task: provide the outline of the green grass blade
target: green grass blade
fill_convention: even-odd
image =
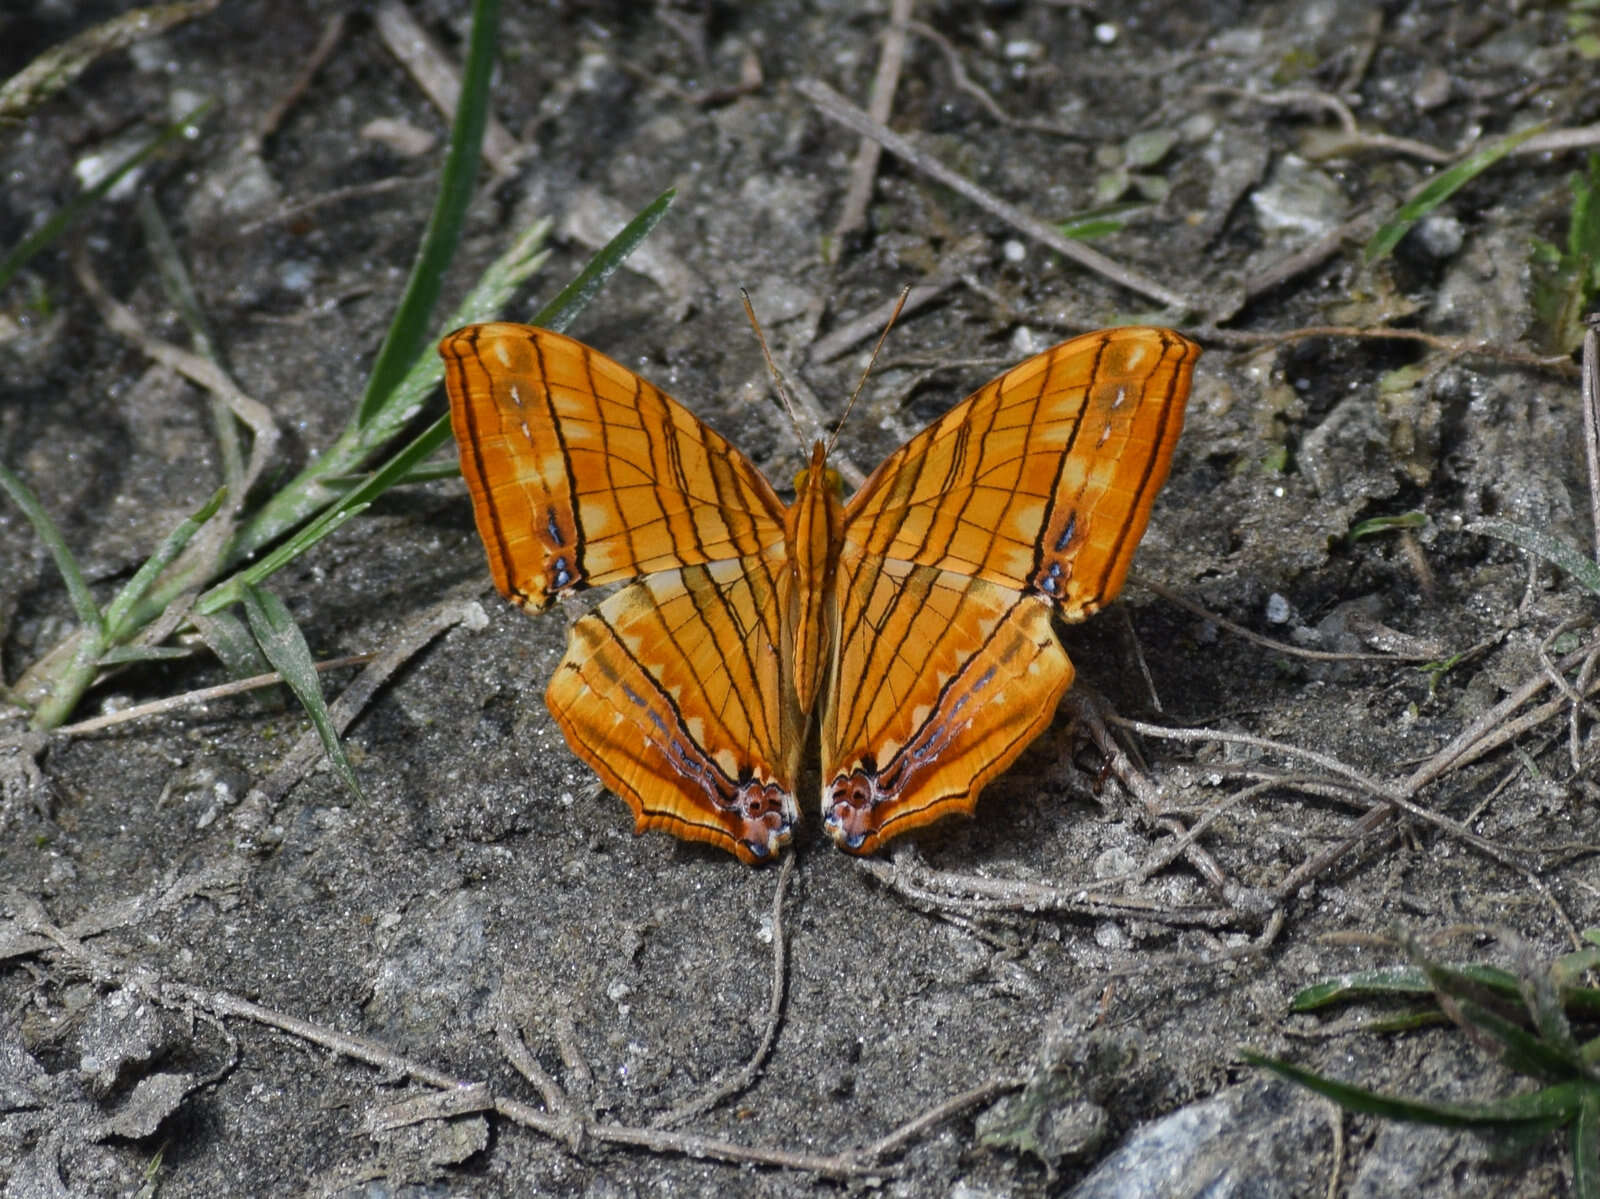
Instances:
[[[1517,1072],[1558,1080],[1570,1079],[1582,1069],[1575,1046],[1568,1037],[1565,1044],[1546,1041],[1520,1023],[1527,1014],[1527,996],[1522,979],[1518,978],[1515,1004],[1504,1002],[1504,995],[1493,987],[1485,986],[1476,976],[1431,960],[1414,941],[1407,940],[1406,949],[1426,975],[1445,1006],[1445,998],[1451,1000],[1446,1012],[1493,1038],[1503,1047],[1503,1061]]]
[[[347,485],[330,494],[333,480],[357,472],[378,448],[414,418],[443,376],[443,363],[436,353],[427,353],[418,358],[378,418],[365,427],[352,426],[291,484],[274,496],[251,518],[229,549],[228,565],[239,563],[315,514],[320,521],[328,519],[325,508],[356,503]],[[551,226],[548,220],[537,222],[488,268],[452,315],[450,328],[494,315],[549,255],[541,248]],[[315,540],[298,542],[302,551]]]
[[[668,189],[648,206],[591,259],[580,274],[551,301],[534,315],[529,323],[563,333],[576,317],[626,258],[660,221],[675,197],[675,189]]]
[[[237,600],[243,584],[260,582],[328,534],[387,489],[407,480],[423,461],[450,439],[448,420],[441,418],[376,470],[364,483],[340,496],[269,555],[202,596],[196,610],[210,614]],[[590,260],[581,273],[533,318],[533,323],[570,322],[660,220],[676,193],[669,190],[644,210]],[[545,258],[544,252],[536,249],[548,231],[548,221],[529,230],[486,274],[452,315],[452,328],[494,315],[513,291]],[[403,415],[412,412],[412,398],[427,395],[442,377],[443,367],[438,355],[430,354],[416,362],[396,392],[390,407]],[[240,535],[233,554],[241,558],[265,542],[274,529],[281,531],[283,514],[270,512],[271,505]],[[332,460],[332,453],[323,455],[324,464]]]
[[[1088,240],[1119,232],[1126,227],[1129,218],[1154,207],[1149,201],[1125,201],[1098,206],[1078,213],[1055,223],[1056,227],[1064,236],[1082,240]]]
[[[341,501],[326,510],[319,518],[296,533],[260,560],[204,593],[196,603],[195,610],[203,614],[212,614],[241,599],[248,589],[259,586],[270,576],[370,506],[368,502]]]
[[[544,245],[554,222],[547,218],[535,223],[486,270],[478,282],[450,315],[442,327],[445,333],[467,324],[498,318],[513,294],[550,256]],[[433,369],[432,381],[424,391],[428,392],[442,377],[442,362],[435,353],[422,356]]]
[[[454,461],[439,460],[422,464],[414,467],[401,479],[395,485],[414,485],[460,476],[459,464]]]
[[[447,319],[446,329],[498,315],[513,294],[550,256],[544,247],[552,222],[546,219],[537,222],[486,269],[478,282]],[[443,376],[443,361],[437,353],[427,352],[417,358],[393,393],[375,424],[387,438],[412,421],[432,397]]]
[[[1499,1042],[1503,1048],[1503,1060],[1508,1067],[1520,1073],[1552,1080],[1568,1080],[1583,1070],[1575,1045],[1570,1048],[1545,1040],[1502,1015],[1469,1000],[1460,1000],[1457,1005],[1463,1018]]]
[[[1365,262],[1370,263],[1391,253],[1416,221],[1431,212],[1463,186],[1529,139],[1544,130],[1545,124],[1541,123],[1507,136],[1479,150],[1438,175],[1414,198],[1400,207],[1376,232],[1365,249]]]
[[[202,596],[195,609],[204,614],[213,613],[238,600],[242,586],[259,583],[309,548],[388,489],[408,480],[428,458],[450,439],[448,419],[442,417],[358,485],[340,497],[268,555]],[[581,273],[534,317],[534,324],[560,320],[569,323],[660,220],[676,193],[669,190],[644,210],[590,260]],[[487,273],[452,316],[464,324],[495,314],[513,289],[546,257],[532,248],[548,233],[547,221],[526,233]],[[395,407],[409,410],[411,395],[426,395],[443,376],[442,361],[433,353],[415,363],[396,393]],[[240,536],[239,550],[253,546],[260,532],[253,527]]]
[[[386,402],[424,350],[444,274],[453,258],[473,192],[489,105],[489,92],[497,43],[499,0],[474,0],[472,25],[451,138],[433,213],[402,299],[376,359],[354,421],[363,427]]]
[[[56,524],[39,500],[18,476],[0,464],[0,487],[24,513],[40,540],[49,550],[66,587],[79,623],[104,635],[104,625],[99,608],[76,560]]]
[[[1347,536],[1352,541],[1383,533],[1400,530],[1410,530],[1426,528],[1427,518],[1422,511],[1411,511],[1402,514],[1374,517],[1359,522],[1351,528]]]
[[[125,627],[129,614],[144,597],[160,575],[180,554],[196,534],[219,510],[228,493],[226,487],[217,491],[199,510],[184,520],[171,532],[153,555],[146,561],[107,607],[104,621],[110,641],[118,641],[131,630]]]
[[[1417,1007],[1365,1020],[1360,1023],[1361,1031],[1386,1034],[1405,1033],[1448,1025],[1451,1021],[1436,1007]]]
[[[100,655],[98,665],[102,667],[156,661],[166,661],[192,658],[196,655],[193,649],[180,646],[114,646]]]
[[[202,595],[196,604],[196,611],[204,615],[215,613],[239,599],[242,589],[259,583],[371,504],[374,499],[408,478],[415,469],[450,439],[448,417],[441,417],[376,470],[365,480],[260,561]]]
[[[1343,1083],[1285,1061],[1243,1047],[1238,1055],[1249,1064],[1262,1067],[1327,1097],[1351,1111],[1403,1121],[1513,1136],[1554,1130],[1574,1118],[1584,1089],[1580,1083],[1565,1083],[1482,1105],[1450,1104],[1393,1097]]]
[[[1538,530],[1512,522],[1498,519],[1484,519],[1468,523],[1465,527],[1467,531],[1497,538],[1543,558],[1567,573],[1593,594],[1600,595],[1600,565],[1569,545]]]
[[[242,596],[248,620],[257,642],[271,664],[282,676],[310,717],[327,753],[337,772],[358,801],[365,798],[341,745],[326,704],[309,647],[283,602],[273,593],[258,587],[246,586]]]
[[[206,645],[222,663],[230,678],[235,680],[269,673],[272,668],[243,620],[230,610],[213,614],[190,613],[190,618]]]
[[[1435,989],[1422,969],[1413,966],[1351,973],[1299,991],[1291,1000],[1290,1011],[1309,1012],[1341,1003],[1395,996],[1411,997],[1431,995]],[[1515,975],[1495,966],[1467,965],[1453,968],[1462,976],[1511,1001],[1520,997],[1520,983]]]
[[[62,233],[91,208],[128,173],[166,145],[180,138],[203,117],[212,104],[208,100],[164,128],[101,180],[66,203],[32,234],[27,237],[0,260],[0,290],[35,255],[58,239]]]
[[[1584,948],[1565,954],[1555,960],[1551,973],[1556,985],[1564,992],[1570,1003],[1573,998],[1578,998],[1578,1011],[1600,1015],[1600,989],[1583,986],[1584,977],[1593,971],[1600,971],[1600,930],[1586,929],[1579,934],[1589,944]]]
[[[156,267],[164,292],[188,328],[196,348],[206,357],[216,361],[218,357],[214,340],[205,321],[200,302],[179,250],[157,205],[149,193],[140,194],[136,207],[144,236],[145,247]]]
[[[1572,1144],[1574,1171],[1574,1194],[1577,1199],[1600,1199],[1600,1088],[1592,1085],[1585,1088],[1580,1101],[1578,1116],[1572,1135]]]
[[[100,610],[76,560],[53,519],[21,479],[0,464],[0,487],[21,509],[42,542],[47,546],[62,578],[79,621],[79,628],[46,656],[51,668],[39,674],[25,672],[17,688],[8,692],[25,706],[31,703],[30,726],[36,730],[54,728],[65,720],[95,677],[107,640],[107,631]]]

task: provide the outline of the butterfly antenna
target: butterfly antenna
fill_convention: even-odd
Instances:
[[[828,440],[827,451],[831,453],[841,430],[854,407],[889,333],[905,305],[911,289],[909,285],[903,288],[878,340],[873,349],[867,365],[862,374]]]
[[[803,447],[807,444],[808,440],[801,427],[795,408],[771,353],[747,291],[741,287],[739,291],[748,318],[756,334],[779,397],[786,412],[796,436],[798,444]]]

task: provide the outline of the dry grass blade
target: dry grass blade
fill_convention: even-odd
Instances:
[[[860,134],[874,139],[903,161],[1015,227],[1018,231],[1052,249],[1081,266],[1139,294],[1175,310],[1190,311],[1201,307],[1197,302],[1137,272],[1060,233],[1057,229],[981,188],[877,122],[826,85],[815,79],[804,79],[795,84],[795,90],[813,103],[824,115]]]
[[[89,29],[39,56],[0,87],[0,121],[19,120],[68,86],[100,58],[161,34],[170,28],[215,10],[222,0],[187,0],[133,9]]]
[[[373,12],[373,23],[384,43],[447,120],[453,120],[461,87],[460,74],[421,27],[401,0],[383,0]],[[505,176],[514,172],[520,160],[530,153],[491,115],[483,132],[482,155],[496,175]]]
[[[907,37],[907,26],[913,10],[912,0],[892,0],[889,18],[882,35],[879,59],[867,110],[870,117],[880,125],[886,125],[892,112],[894,94],[903,61]],[[864,135],[858,146],[844,200],[830,236],[832,257],[837,258],[843,239],[865,225],[866,212],[872,196],[881,150],[880,143]]]

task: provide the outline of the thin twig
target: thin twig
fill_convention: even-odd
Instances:
[[[1558,638],[1576,628],[1588,627],[1590,622],[1585,618],[1574,618],[1563,622],[1543,637],[1535,648],[1547,678],[1566,700],[1569,708],[1569,759],[1574,777],[1581,770],[1580,751],[1581,717],[1585,708],[1590,706],[1582,694],[1591,676],[1596,655],[1600,655],[1600,647],[1581,664],[1576,687],[1566,678],[1549,656],[1551,644]]]
[[[1024,911],[1032,913],[1057,912],[1102,918],[1138,919],[1181,927],[1227,928],[1251,923],[1257,915],[1230,907],[1175,907],[1163,900],[1148,900],[1133,896],[1102,894],[1098,884],[1050,884],[936,870],[926,865],[910,843],[896,843],[889,862],[874,858],[855,858],[854,864],[899,895],[937,913],[952,909],[969,913]]]
[[[576,1081],[577,1087],[586,1095],[592,1092],[594,1084],[594,1076],[581,1050],[576,1027],[570,1015],[564,1011],[558,1011],[552,1022],[556,1047],[571,1078]]]
[[[1582,375],[1581,402],[1583,413],[1583,433],[1588,471],[1592,531],[1595,547],[1595,560],[1600,563],[1600,413],[1596,413],[1600,405],[1600,332],[1597,327],[1600,317],[1591,317],[1585,332],[1582,345]]]
[[[713,1081],[703,1093],[663,1113],[650,1123],[656,1128],[669,1128],[711,1110],[725,1100],[750,1088],[760,1076],[775,1043],[782,1019],[786,989],[788,955],[782,919],[783,902],[797,856],[792,853],[785,857],[776,884],[771,914],[773,958],[768,1010],[764,1034],[755,1052],[739,1069]]]
[[[1477,139],[1455,149],[1442,149],[1414,139],[1362,132],[1348,105],[1339,97],[1326,92],[1307,90],[1289,90],[1265,93],[1224,84],[1201,88],[1201,94],[1224,95],[1266,105],[1312,107],[1329,112],[1339,121],[1342,136],[1336,140],[1328,140],[1321,146],[1317,157],[1324,158],[1365,150],[1386,150],[1410,155],[1436,165],[1454,164],[1479,148]],[[1600,124],[1540,133],[1517,145],[1510,153],[1517,156],[1542,155],[1600,145]]]
[[[1410,798],[1411,788],[1400,788],[1372,777],[1331,755],[1287,742],[1226,730],[1172,729],[1122,717],[1111,717],[1111,723],[1141,734],[1170,740],[1199,742],[1213,740],[1242,745],[1304,759],[1354,783],[1378,802],[1390,804],[1476,848],[1487,857],[1532,879],[1537,879],[1534,868],[1449,817],[1418,804]]]
[[[1539,722],[1511,721],[1511,714],[1549,685],[1548,677],[1540,671],[1494,706],[1481,714],[1400,785],[1412,794],[1449,770],[1468,764]],[[1559,669],[1567,670],[1577,666],[1600,646],[1600,639],[1592,639],[1588,644],[1562,657],[1557,664]],[[1561,700],[1545,708],[1558,711]],[[1537,709],[1530,716],[1545,710]]]
[[[1080,141],[1089,140],[1084,132],[1055,122],[1015,117],[1009,113],[981,86],[973,80],[966,70],[957,47],[934,27],[919,20],[912,20],[906,25],[910,31],[934,43],[943,53],[955,87],[973,98],[997,121],[1011,128],[1036,131]]]
[[[870,118],[880,126],[886,125],[891,115],[894,95],[903,62],[907,39],[905,30],[913,8],[913,0],[892,0],[888,22],[882,36],[879,59],[868,103]],[[864,226],[866,214],[872,195],[882,148],[872,137],[863,134],[851,169],[849,182],[839,215],[832,230],[832,255],[836,260],[844,238]]]
[[[1575,945],[1582,944],[1576,929],[1535,868],[1452,819],[1416,803],[1410,798],[1449,769],[1456,769],[1559,712],[1566,699],[1555,700],[1512,722],[1506,717],[1550,683],[1542,671],[1516,693],[1479,718],[1421,768],[1399,783],[1386,783],[1370,777],[1334,757],[1296,745],[1239,733],[1212,731],[1217,740],[1247,745],[1308,760],[1354,783],[1382,804],[1364,816],[1343,843],[1303,864],[1275,887],[1277,897],[1286,898],[1337,860],[1347,848],[1402,811],[1445,832],[1519,874],[1547,901]],[[1112,722],[1149,736],[1184,741],[1206,741],[1206,729],[1169,730],[1124,718],[1113,718]],[[1583,662],[1585,650],[1562,658],[1562,670]]]
[[[1033,238],[1083,267],[1137,293],[1172,308],[1188,311],[1200,310],[1200,304],[1066,236],[1057,229],[983,189],[885,127],[818,80],[804,78],[794,85],[796,91],[815,105],[825,116],[861,135],[875,139],[892,154]]]
[[[384,44],[407,71],[417,85],[447,120],[453,120],[461,89],[459,70],[433,42],[400,0],[382,0],[372,12],[373,24]],[[483,135],[482,156],[497,176],[507,176],[514,172],[519,161],[532,151],[520,143],[490,114]]]
[[[1243,287],[1243,307],[1265,296],[1304,272],[1316,268],[1339,252],[1348,242],[1365,240],[1364,235],[1377,223],[1378,213],[1369,209],[1340,224],[1309,245],[1288,254],[1247,279]]]
[[[372,1040],[351,1035],[257,1003],[226,991],[164,981],[151,970],[128,968],[48,922],[37,902],[16,895],[11,898],[26,931],[44,938],[99,981],[132,988],[155,1004],[184,1011],[199,1010],[221,1018],[237,1018],[275,1029],[340,1055],[375,1067],[387,1075],[403,1077],[452,1093],[466,1093],[475,1106],[480,1103],[483,1082],[458,1078]],[[645,1148],[653,1152],[809,1171],[832,1177],[851,1177],[884,1171],[853,1152],[828,1155],[771,1147],[746,1145],[698,1135],[609,1124],[588,1125],[586,1132],[596,1142]],[[554,1140],[566,1139],[567,1120],[508,1097],[492,1096],[495,1111]]]
[[[287,89],[243,140],[241,151],[247,155],[259,155],[265,141],[274,134],[288,113],[306,92],[318,72],[339,44],[344,32],[347,14],[342,10],[336,12],[326,21],[318,41]]]
[[[270,225],[281,224],[310,214],[318,209],[353,199],[369,197],[408,187],[436,185],[437,179],[430,176],[400,176],[396,175],[369,182],[337,188],[281,207],[271,213],[237,227],[237,235],[241,237],[253,234]],[[263,319],[264,313],[256,319]]]
[[[519,1031],[507,1019],[496,1020],[495,1031],[497,1041],[506,1057],[523,1077],[538,1089],[549,1111],[566,1122],[567,1132],[564,1138],[571,1153],[575,1156],[581,1153],[590,1122],[577,1109],[561,1086],[542,1068],[529,1050]]]
[[[1558,355],[1543,356],[1478,340],[1449,338],[1414,329],[1386,328],[1364,328],[1352,326],[1311,326],[1276,332],[1253,332],[1219,329],[1211,324],[1193,330],[1200,339],[1234,347],[1270,346],[1319,337],[1361,339],[1414,341],[1459,357],[1478,356],[1513,365],[1546,370],[1568,377],[1577,377],[1579,369],[1568,356]]]
[[[1359,136],[1359,127],[1351,108],[1339,97],[1327,92],[1308,89],[1288,89],[1272,92],[1263,92],[1231,85],[1206,85],[1196,89],[1199,96],[1223,96],[1245,100],[1266,106],[1320,109],[1333,115],[1344,132],[1352,137]],[[1441,162],[1451,161],[1452,156],[1444,152],[1434,151],[1429,147],[1430,152],[1438,154]]]
[[[1228,795],[1211,807],[1191,826],[1182,830],[1168,842],[1157,845],[1156,852],[1132,871],[1098,880],[1101,886],[1111,886],[1125,883],[1144,884],[1155,874],[1185,854],[1207,828],[1234,808],[1260,795],[1282,787],[1284,783],[1282,779],[1272,779],[1255,784]]]
[[[859,1152],[859,1157],[869,1162],[879,1161],[902,1148],[918,1137],[944,1121],[966,1110],[1010,1092],[1021,1089],[1027,1083],[1024,1078],[1006,1077],[991,1080],[956,1095],[901,1125]]]
[[[1266,637],[1215,613],[1174,591],[1135,572],[1130,572],[1129,580],[1159,596],[1164,600],[1255,644],[1288,656],[1323,661],[1346,662],[1387,662],[1432,661],[1437,659],[1437,654],[1372,653],[1312,650]]]
[[[903,313],[907,315],[928,304],[989,258],[990,252],[989,240],[981,234],[972,234],[960,240],[946,252],[935,269],[920,282],[912,285],[905,299]],[[807,361],[816,364],[830,362],[852,349],[855,345],[880,333],[899,299],[888,299],[841,325],[812,344],[807,354]]]
[[[1269,911],[1261,933],[1248,943],[1225,948],[1219,951],[1157,953],[1136,955],[1105,972],[1105,980],[1145,977],[1166,978],[1177,970],[1190,968],[1211,969],[1226,963],[1242,961],[1260,955],[1272,946],[1285,926],[1288,917],[1282,907],[1278,906]]]
[[[1543,155],[1577,149],[1586,149],[1600,146],[1600,124],[1589,126],[1550,131],[1535,135],[1515,147],[1510,153],[1514,156]]]
[[[213,700],[275,685],[284,681],[279,672],[269,672],[183,693],[55,728],[48,735],[64,737],[80,736],[132,721],[204,704]],[[346,656],[315,663],[315,669],[320,672],[369,663],[375,658],[371,652]]]
[[[1128,755],[1110,732],[1105,702],[1093,689],[1081,685],[1069,693],[1065,703],[1079,727],[1087,731],[1106,760],[1112,773],[1129,784],[1129,788],[1140,801],[1151,821],[1160,827],[1182,838],[1187,831],[1181,823],[1166,813],[1160,789],[1133,765]],[[1236,896],[1236,888],[1230,887],[1225,870],[1203,846],[1191,840],[1184,845],[1183,852],[1186,861],[1198,871],[1212,889],[1231,904]]]

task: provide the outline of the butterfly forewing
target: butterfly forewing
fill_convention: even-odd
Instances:
[[[739,452],[670,397],[626,368],[573,339],[542,329],[504,322],[464,327],[441,342],[452,421],[479,529],[496,584],[515,603],[541,610],[556,593],[674,568],[759,554],[783,543],[783,506],[759,471]]]
[[[1081,619],[1113,599],[1120,588],[1176,445],[1198,346],[1170,330],[1129,326],[1080,336],[1043,352],[1004,373],[930,425],[884,462],[846,507],[845,552],[875,553],[887,558],[935,566],[1048,596],[1068,619]]]

